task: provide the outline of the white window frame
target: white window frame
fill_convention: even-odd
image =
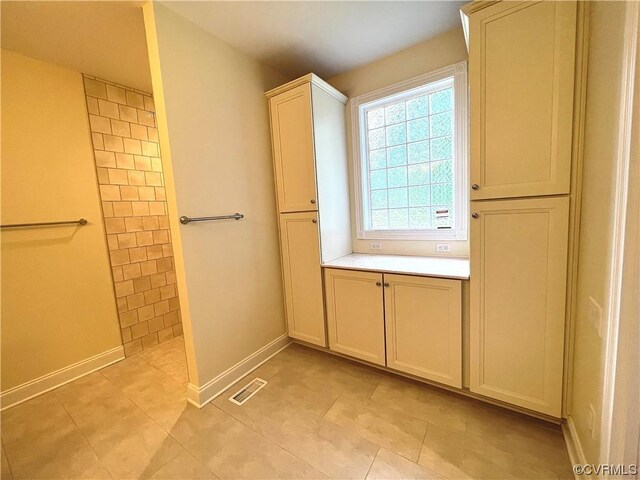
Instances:
[[[468,124],[467,83],[467,62],[464,61],[359,96],[351,99],[351,117],[352,159],[354,175],[353,182],[356,219],[356,231],[357,239],[396,240],[434,240],[467,241],[469,203],[468,205]],[[364,116],[364,109],[396,102],[414,95],[421,90],[425,90],[426,85],[445,80],[453,77],[454,101],[454,148],[453,169],[454,205],[455,209],[454,224],[451,229],[386,229],[382,230],[364,229],[368,206],[368,181],[366,129],[360,127],[367,125]]]

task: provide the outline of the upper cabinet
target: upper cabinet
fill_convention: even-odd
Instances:
[[[317,202],[311,98],[311,84],[305,83],[270,99],[270,109],[274,166],[278,203],[279,213],[306,211],[312,211],[317,209]]]
[[[470,175],[472,200],[559,194],[568,194],[570,189],[575,44],[576,40],[576,2],[539,1],[535,2],[474,2],[463,8],[465,28],[468,37],[471,125],[471,164]]]

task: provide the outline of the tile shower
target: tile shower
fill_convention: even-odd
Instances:
[[[84,84],[104,220],[123,344],[127,356],[171,339],[182,334],[182,327],[166,201],[163,173],[156,126],[154,102],[150,94],[85,75]]]

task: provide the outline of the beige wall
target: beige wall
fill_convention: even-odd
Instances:
[[[449,31],[407,49],[364,66],[356,68],[332,78],[327,81],[350,98],[447,66],[467,59],[467,52],[461,27]],[[355,220],[352,225],[352,240],[354,252],[417,255],[435,255],[435,241],[375,241],[382,244],[382,250],[371,250],[370,246],[371,240],[356,240]],[[353,200],[353,161],[352,156],[350,103],[346,108],[347,132],[349,148],[349,170],[351,189],[351,218],[355,219],[355,206]],[[468,241],[451,241],[442,243],[451,243],[452,252],[446,256],[468,256],[469,250]]]
[[[145,6],[153,82],[169,204],[169,213],[173,237],[191,383],[201,386],[259,349],[285,333],[280,266],[267,106],[263,92],[285,81],[283,77],[159,4]],[[182,226],[177,222],[178,215],[205,216],[235,213],[244,213],[244,220],[198,223]]]
[[[577,303],[571,413],[587,462],[598,463],[599,447],[599,419],[601,415],[603,366],[602,362],[603,340],[589,322],[588,299],[590,295],[606,311],[608,300],[612,220],[613,194],[615,178],[620,101],[621,69],[623,46],[625,2],[591,2],[586,116],[579,258],[578,267]],[[593,405],[596,418],[596,431],[593,439],[587,427],[589,405]]]
[[[155,119],[155,107],[153,99],[149,94],[84,75],[84,83],[101,199],[122,337],[126,354],[130,355],[182,335],[179,299],[175,288],[176,280],[161,157]]]
[[[116,309],[103,227],[81,74],[2,50],[2,198],[2,223],[15,223],[87,218],[90,224],[82,227],[69,226],[50,228],[2,230],[2,285],[1,292],[2,392],[6,390],[121,345]]]

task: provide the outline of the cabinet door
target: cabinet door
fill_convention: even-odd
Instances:
[[[304,84],[274,97],[270,99],[270,110],[274,166],[279,212],[313,211],[317,209],[316,202],[316,185],[310,84]]]
[[[569,1],[544,1],[540,2],[500,2],[472,13],[469,19],[469,63],[471,123],[471,200],[483,199],[561,194],[569,193],[570,181],[576,16],[576,3]]]
[[[563,369],[568,220],[568,197],[546,197],[548,198],[479,202],[473,202],[472,211],[478,217],[471,220],[470,389],[474,392],[556,417],[560,417]]]
[[[388,367],[441,383],[460,388],[462,384],[461,284],[460,280],[453,280],[400,275],[384,274],[384,291],[387,357]]]
[[[320,346],[326,346],[326,340],[322,288],[322,276],[320,264],[319,245],[319,238],[316,212],[286,214],[280,215],[280,228],[284,290],[289,336]]]
[[[382,283],[382,274],[378,273],[332,269],[325,269],[325,290],[327,310],[327,318],[329,338],[329,345],[332,350],[379,365],[385,365],[385,349]]]

